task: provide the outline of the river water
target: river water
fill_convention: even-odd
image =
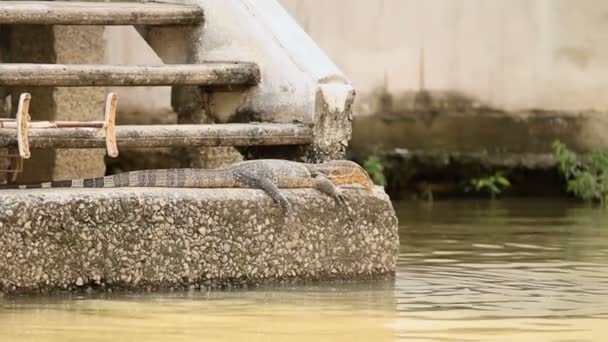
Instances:
[[[423,203],[412,202],[396,203],[400,224],[401,250],[396,281],[299,287],[265,288],[224,292],[85,298],[20,299],[0,300],[0,341],[237,341],[560,341],[608,341],[608,212],[563,201],[535,199],[527,200],[486,202],[466,201]]]

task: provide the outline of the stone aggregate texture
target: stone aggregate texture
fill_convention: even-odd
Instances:
[[[359,188],[343,189],[348,199],[346,206],[341,206],[327,196],[313,189],[296,189],[282,190],[294,208],[294,214],[288,217],[263,191],[251,189],[181,189],[159,188],[121,188],[117,189],[54,189],[8,190],[0,191],[0,294],[46,294],[67,291],[109,291],[204,290],[278,283],[362,279],[390,278],[394,276],[399,246],[397,219],[389,199],[382,188],[366,191]]]

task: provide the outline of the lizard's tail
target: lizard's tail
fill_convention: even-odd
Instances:
[[[169,187],[174,186],[181,187],[194,186],[193,182],[188,180],[193,178],[191,169],[168,169],[166,170],[147,170],[127,172],[103,177],[68,180],[55,181],[33,184],[20,185],[10,184],[0,185],[0,189],[24,189],[47,188],[105,188],[128,187]],[[200,175],[197,174],[199,179]]]
[[[103,188],[116,187],[116,184],[113,182],[114,176],[108,176],[104,177],[67,180],[54,181],[28,184],[4,184],[0,185],[0,189],[28,189],[51,188]],[[118,186],[122,186],[119,183]]]

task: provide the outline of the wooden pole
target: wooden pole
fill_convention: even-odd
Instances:
[[[160,86],[183,85],[216,86],[248,86],[257,84],[260,79],[260,71],[257,64],[244,62],[210,62],[202,64],[135,65],[86,65],[38,64],[0,64],[0,86],[141,86]]]
[[[313,143],[313,133],[310,125],[302,124],[281,124],[261,123],[259,124],[222,124],[200,125],[148,125],[116,126],[116,136],[118,148],[185,147],[220,146],[302,145]],[[106,148],[106,143],[105,135],[102,128],[40,128],[32,127],[29,131],[29,148]],[[0,147],[17,147],[17,133],[15,129],[5,128],[0,128]]]

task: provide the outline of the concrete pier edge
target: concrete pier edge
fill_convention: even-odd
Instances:
[[[123,188],[118,189],[61,189],[9,190],[0,192],[0,294],[46,294],[61,291],[99,290],[104,291],[142,291],[172,289],[206,289],[292,282],[390,278],[394,276],[399,247],[397,219],[389,199],[381,187],[369,192],[359,188],[345,189],[349,205],[341,207],[332,199],[313,189],[282,190],[293,205],[295,214],[287,218],[264,192],[251,189],[203,189]]]

